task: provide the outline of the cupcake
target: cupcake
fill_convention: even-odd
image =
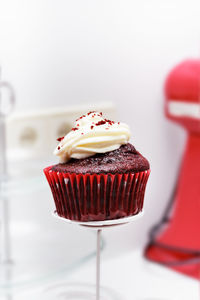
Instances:
[[[135,148],[132,144],[128,143],[130,136],[130,130],[127,124],[116,122],[103,118],[102,113],[94,112],[90,112],[77,119],[74,126],[66,136],[58,138],[59,143],[54,152],[59,158],[59,163],[43,169],[51,189],[55,203],[57,215],[72,220],[87,222],[90,221],[98,221],[116,219],[135,215],[142,211],[144,196],[146,185],[150,171],[149,163]]]

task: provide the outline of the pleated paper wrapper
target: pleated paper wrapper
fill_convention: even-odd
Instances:
[[[52,166],[43,169],[51,189],[55,203],[57,215],[71,220],[82,221],[98,221],[116,219],[137,214],[142,210],[146,185],[151,170],[136,173],[118,174],[82,174],[68,173],[53,171]]]

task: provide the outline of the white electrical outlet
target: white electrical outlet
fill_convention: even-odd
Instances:
[[[66,134],[73,126],[74,121],[81,115],[89,111],[102,111],[106,118],[115,119],[116,115],[116,112],[114,104],[107,102],[98,104],[89,104],[56,108],[34,111],[23,113],[15,113],[8,118],[6,122],[6,133],[7,141],[8,157],[11,161],[23,159],[49,157],[52,153],[57,144],[57,138]]]

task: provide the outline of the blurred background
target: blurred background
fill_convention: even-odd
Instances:
[[[47,184],[42,173],[42,168],[57,161],[52,154],[56,141],[57,134],[69,129],[75,118],[93,108],[103,111],[106,115],[130,125],[132,134],[131,141],[142,154],[151,162],[151,172],[145,196],[144,217],[128,226],[112,229],[104,233],[104,244],[103,257],[108,265],[108,273],[105,284],[118,288],[123,295],[123,299],[134,299],[134,295],[127,289],[125,278],[121,288],[116,279],[111,281],[112,271],[111,258],[115,257],[117,264],[123,261],[124,257],[129,257],[129,262],[124,270],[119,272],[122,281],[126,274],[137,277],[137,273],[130,275],[127,268],[134,268],[134,261],[147,243],[149,230],[160,218],[167,204],[173,188],[185,143],[186,134],[182,128],[168,121],[164,115],[164,102],[163,85],[169,71],[179,62],[188,58],[200,58],[200,2],[193,0],[189,1],[173,0],[163,1],[155,0],[125,1],[115,0],[98,1],[84,0],[65,1],[39,0],[19,1],[1,0],[0,5],[0,56],[1,78],[11,83],[15,92],[16,104],[13,113],[7,119],[8,160],[10,179],[2,195],[9,200],[10,211],[12,255],[20,260],[27,255],[25,266],[39,264],[32,276],[23,275],[17,282],[16,290],[5,283],[1,286],[2,298],[12,295],[13,299],[23,299],[22,292],[32,293],[51,277],[51,282],[68,276],[66,280],[73,279],[74,272],[81,272],[81,261],[88,257],[88,263],[83,265],[86,270],[95,252],[95,236],[89,232],[69,227],[54,220],[51,214],[54,208],[53,200]],[[169,299],[197,299],[198,288],[194,280],[172,273],[163,275],[162,288],[156,292],[149,283],[152,272],[143,274],[139,264],[138,269],[138,282],[135,289],[135,294],[143,299],[168,299],[162,290],[170,290]],[[53,249],[51,245],[55,246],[46,263],[40,270],[44,255],[48,249]],[[66,251],[69,247],[69,242],[64,242],[66,234],[74,250],[66,255]],[[141,291],[142,278],[146,278],[147,292]],[[135,250],[137,254],[131,263],[129,255]],[[160,268],[154,279],[156,284],[160,278]],[[28,248],[29,241],[33,243],[33,253]],[[165,283],[171,277],[171,290]],[[181,294],[182,285],[187,286],[185,294]],[[47,299],[37,294],[32,299]],[[75,263],[71,274],[71,262]],[[62,270],[66,265],[66,273]],[[78,281],[82,281],[77,274]]]

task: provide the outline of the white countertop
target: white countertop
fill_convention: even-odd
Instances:
[[[199,283],[196,281],[187,277],[174,272],[163,267],[158,266],[147,261],[142,256],[141,251],[138,250],[130,252],[114,258],[103,261],[103,254],[102,258],[101,279],[102,285],[110,287],[121,294],[123,300],[131,300],[135,299],[148,300],[162,300],[196,300],[200,298]],[[83,278],[90,282],[94,281],[94,260],[87,265],[86,265],[80,270],[73,274],[70,281],[79,281]]]
[[[163,267],[151,263],[145,260],[142,256],[142,252],[139,249],[131,252],[124,253],[120,256],[112,258],[106,258],[103,252],[101,259],[101,283],[102,287],[108,287],[114,291],[119,298],[119,300],[198,300],[200,297],[199,281],[194,280]],[[61,281],[53,282],[51,284],[51,290],[61,284],[66,286],[77,283],[82,283],[86,284],[95,283],[95,259],[93,258],[79,269],[78,269],[65,279],[60,278]],[[43,286],[41,289],[35,290],[29,299],[40,300],[38,299],[46,300],[43,294],[44,288]],[[25,294],[20,294],[19,297],[13,299],[20,300],[27,299]],[[118,300],[118,297],[114,297],[113,300]],[[67,299],[57,297],[56,299]]]

